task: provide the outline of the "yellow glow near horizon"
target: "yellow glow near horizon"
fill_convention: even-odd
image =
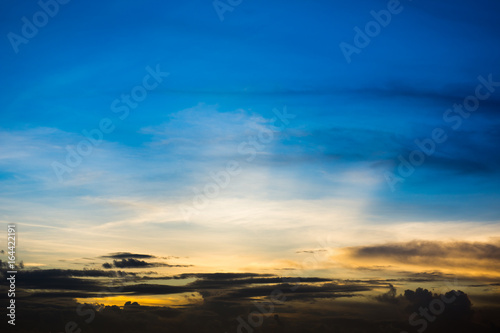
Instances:
[[[94,303],[102,304],[106,306],[111,306],[115,305],[121,307],[123,307],[126,302],[136,302],[140,305],[145,306],[177,307],[194,304],[202,303],[204,298],[197,292],[190,292],[188,293],[184,293],[164,295],[149,295],[145,296],[131,295],[123,295],[99,298],[77,298],[76,301],[80,303],[89,303],[96,304]]]

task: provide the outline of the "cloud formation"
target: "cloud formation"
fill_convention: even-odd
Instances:
[[[153,255],[143,254],[138,254],[127,252],[115,252],[117,253],[113,253],[103,256],[102,257],[102,258],[121,259],[135,258],[136,259],[148,259],[157,258],[157,257]]]
[[[115,260],[111,263],[105,263],[101,266],[106,269],[117,268],[140,268],[161,267],[188,267],[191,265],[173,265],[165,263],[154,262],[152,263],[132,258],[126,258],[119,260]]]
[[[351,247],[343,248],[339,257],[344,259],[346,265],[363,269],[377,269],[384,266],[386,270],[397,269],[413,269],[439,272],[444,273],[449,272],[453,269],[456,274],[482,275],[500,278],[500,269],[498,264],[500,260],[500,242],[475,242],[453,241],[448,242],[440,241],[414,241],[402,243],[390,243],[378,245]]]
[[[266,273],[242,272],[214,273],[187,273],[167,275],[132,272],[108,269],[67,269],[25,269],[18,272],[19,293],[16,298],[23,310],[19,317],[19,333],[35,329],[63,330],[68,321],[76,322],[82,330],[97,333],[120,329],[124,332],[149,332],[161,329],[176,333],[202,331],[208,332],[237,331],[243,321],[251,323],[251,312],[259,324],[255,328],[265,332],[301,332],[307,329],[346,331],[367,330],[385,332],[409,331],[416,328],[407,319],[422,307],[430,307],[433,301],[454,296],[457,301],[446,305],[446,309],[434,321],[426,323],[428,332],[441,332],[451,326],[456,332],[463,332],[464,328],[479,333],[487,332],[485,322],[490,319],[491,304],[479,308],[484,317],[476,317],[471,299],[467,294],[459,291],[449,291],[438,294],[423,288],[407,289],[399,295],[396,288],[407,283],[433,283],[446,277],[437,273],[417,273],[394,279],[369,279],[347,280],[311,276],[299,277],[289,277]],[[392,256],[414,256],[422,252],[419,245],[387,244],[350,250],[360,257]],[[128,257],[114,260],[120,263],[125,261],[124,269],[133,266],[144,267],[149,262]],[[475,246],[484,252],[488,248],[493,257],[495,252],[488,247]],[[141,305],[153,299],[160,300],[152,305]],[[185,301],[182,305],[172,304],[173,299]],[[117,254],[117,258],[130,255],[126,252]],[[462,244],[461,249],[469,247]]]

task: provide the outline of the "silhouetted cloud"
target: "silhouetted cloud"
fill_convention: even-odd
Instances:
[[[431,322],[436,321],[436,324],[444,323],[468,323],[472,318],[474,312],[472,309],[472,303],[469,298],[468,295],[461,291],[452,290],[443,294],[434,294],[426,289],[418,288],[414,291],[410,290],[406,290],[404,294],[404,299],[410,303],[407,308],[408,313],[425,313],[420,309],[430,309],[427,311],[433,319],[427,319]]]
[[[190,278],[195,278],[213,280],[230,280],[246,278],[252,278],[271,277],[275,275],[269,274],[247,273],[184,273],[186,274],[181,274],[176,277],[183,279]]]
[[[397,304],[399,301],[397,297],[396,296],[396,288],[391,284],[389,284],[389,291],[386,293],[375,297],[377,301],[382,302]]]
[[[231,291],[227,297],[234,298],[248,298],[269,296],[275,290],[279,290],[285,294],[285,295],[294,299],[301,298],[308,298],[306,299],[322,298],[353,297],[354,293],[371,290],[372,288],[366,286],[356,285],[342,285],[334,283],[326,283],[318,286],[314,285],[302,284],[298,286],[293,284],[282,284],[244,288],[240,288],[234,291]]]
[[[211,279],[213,278],[204,278],[198,279],[189,285],[194,286],[201,288],[220,289],[225,289],[229,286],[257,285],[262,284],[278,284],[283,282],[283,278],[279,277],[260,277],[256,276],[251,278],[238,278],[240,279],[229,278],[225,279],[219,278]],[[332,282],[332,279],[316,278],[309,278],[299,277],[295,279],[303,283],[311,283],[328,282]]]
[[[102,258],[121,259],[135,258],[136,259],[148,259],[157,258],[156,256],[147,254],[138,254],[127,252],[115,252],[117,253],[113,253],[103,256],[102,257]]]
[[[156,262],[150,263],[145,261],[132,258],[127,258],[129,259],[113,260],[113,264],[107,263],[102,264],[103,268],[109,269],[113,267],[120,268],[138,268],[159,267],[188,267],[191,265],[173,265],[164,263],[160,263]]]
[[[137,274],[128,272],[120,271],[109,271],[94,269],[84,269],[80,270],[72,269],[35,269],[22,271],[19,273],[24,275],[24,279],[31,278],[37,279],[41,278],[60,277],[107,277],[128,276],[126,275],[134,276]]]
[[[19,294],[17,300],[20,309],[19,322],[16,332],[41,331],[63,331],[68,321],[75,321],[83,331],[99,333],[119,330],[125,332],[152,332],[159,330],[174,332],[236,332],[240,324],[237,317],[247,321],[250,313],[264,313],[259,329],[263,332],[301,332],[309,330],[360,331],[397,332],[414,329],[408,322],[407,317],[416,309],[429,306],[432,301],[446,297],[455,299],[435,322],[429,323],[427,332],[444,332],[450,327],[457,332],[464,332],[460,325],[472,332],[489,332],[483,328],[485,319],[473,319],[474,312],[469,297],[460,291],[452,291],[442,294],[434,294],[422,288],[407,291],[398,296],[394,284],[404,281],[391,279],[337,280],[314,277],[281,277],[270,274],[246,273],[188,273],[162,277],[140,276],[135,273],[107,270],[81,270],[37,269],[18,272],[20,290],[30,290]],[[143,306],[136,296],[194,295],[200,294],[204,301],[177,308],[165,306]],[[88,299],[120,296],[121,305],[78,304],[73,299]],[[390,290],[373,298],[364,296],[386,285]],[[168,285],[163,282],[170,280],[185,280],[190,282],[183,285]],[[272,293],[280,295],[281,301],[272,300]],[[402,318],[399,314],[403,308],[406,312]],[[349,302],[356,298],[355,307]],[[438,278],[438,275],[430,274],[430,278]],[[160,283],[150,283],[158,280],[165,280]],[[75,315],[78,308],[81,315]],[[488,320],[494,317],[487,315]]]

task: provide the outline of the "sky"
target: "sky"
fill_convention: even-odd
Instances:
[[[500,4],[494,0],[334,1],[259,1],[237,0],[205,1],[43,1],[37,2],[8,1],[0,4],[0,72],[0,187],[1,260],[7,261],[7,224],[17,225],[17,259],[24,261],[19,283],[26,283],[20,297],[35,314],[46,300],[62,299],[67,309],[92,301],[103,306],[95,313],[116,326],[110,313],[173,311],[165,316],[173,327],[210,313],[220,314],[221,320],[206,330],[237,330],[237,317],[251,310],[250,300],[267,297],[283,276],[301,277],[301,289],[274,310],[282,316],[261,329],[324,328],[305,325],[318,308],[331,309],[322,315],[324,327],[353,327],[352,317],[361,316],[366,320],[392,320],[390,307],[401,309],[416,303],[413,290],[426,301],[457,288],[466,294],[457,297],[482,308],[484,318],[500,298],[500,209],[500,130],[500,23],[497,18]],[[134,277],[122,290],[104,296],[95,294],[114,277]],[[85,323],[88,331],[105,329],[95,323]],[[47,319],[46,328],[63,330],[54,323]],[[68,321],[62,307],[58,321]],[[421,287],[433,291],[435,296],[417,290]],[[221,304],[232,303],[228,313]]]

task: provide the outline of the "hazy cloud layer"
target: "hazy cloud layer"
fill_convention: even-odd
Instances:
[[[398,266],[399,270],[414,266],[427,271],[434,270],[444,272],[454,268],[457,274],[465,274],[495,276],[500,279],[500,270],[498,266],[500,259],[500,242],[464,242],[457,241],[453,242],[435,241],[412,241],[403,243],[390,243],[377,245],[342,248],[340,257],[345,259],[347,264],[354,265],[360,269],[376,269],[383,266],[387,271]]]

